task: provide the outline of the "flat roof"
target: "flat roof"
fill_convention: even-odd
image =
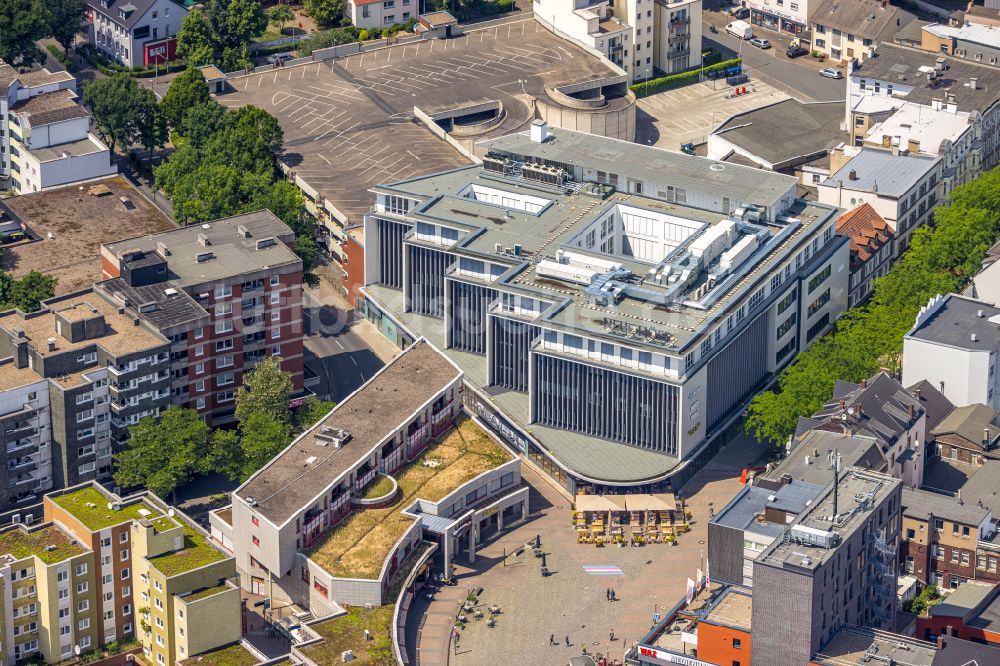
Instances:
[[[102,275],[100,251],[101,244],[120,239],[126,235],[155,233],[175,228],[174,224],[133,187],[123,176],[114,176],[95,183],[70,186],[12,197],[0,201],[0,210],[8,209],[12,218],[26,225],[32,236],[42,240],[5,247],[0,259],[0,267],[18,278],[33,270],[52,275],[58,279],[56,294],[64,294],[81,290],[100,280]],[[110,194],[99,196],[88,195],[89,189],[101,185],[108,187]],[[131,208],[125,207],[119,197],[125,197],[133,203]]]
[[[872,148],[863,148],[829,178],[818,185],[822,187],[837,188],[839,184],[846,190],[873,192],[892,197],[901,197],[911,190],[927,174],[941,158],[917,154],[895,155],[890,151]]]
[[[864,663],[863,657],[869,654],[874,654],[878,660],[871,663],[894,663],[909,666],[933,666],[936,662],[937,649],[935,644],[916,640],[906,636],[853,627],[845,627],[837,632],[813,657],[811,661],[824,666],[840,666]]]
[[[928,613],[933,617],[964,617],[975,610],[988,599],[995,597],[996,585],[967,581],[943,597],[942,602],[929,606]]]
[[[70,157],[79,157],[109,151],[108,147],[103,144],[96,136],[89,134],[85,137],[78,140],[27,151],[41,163],[56,161]]]
[[[497,26],[482,27],[468,26],[460,37],[445,41],[425,40],[368,51],[332,60],[229,78],[230,90],[216,98],[229,108],[252,104],[277,116],[284,133],[284,153],[278,158],[315,192],[314,198],[323,197],[351,222],[358,222],[370,208],[369,188],[388,181],[404,179],[470,163],[466,157],[412,116],[414,106],[432,117],[474,105],[502,102],[505,118],[481,136],[500,135],[520,128],[535,112],[532,99],[544,100],[546,104],[560,108],[547,91],[557,87],[611,79],[622,80],[615,89],[603,88],[608,104],[593,111],[597,116],[635,104],[626,94],[625,76],[602,59],[570,41],[561,39],[530,18]]]
[[[823,486],[794,479],[789,483],[781,485],[777,490],[771,490],[761,486],[745,485],[725,507],[714,516],[710,522],[727,527],[771,537],[776,537],[782,534],[786,526],[758,519],[769,506],[793,514],[801,513],[823,490]]]
[[[0,314],[0,328],[13,335],[16,329],[23,329],[25,338],[32,344],[34,352],[44,357],[56,355],[93,345],[99,345],[118,357],[167,345],[167,339],[135,324],[129,316],[119,314],[117,308],[92,291],[47,300],[41,313],[26,315],[15,310]],[[57,332],[55,316],[58,312],[70,318],[77,316],[89,317],[103,314],[105,322],[105,334],[73,342]],[[55,351],[49,351],[47,344],[48,338],[55,338]]]
[[[208,311],[183,290],[173,288],[170,282],[164,282],[142,286],[131,286],[122,278],[114,278],[99,283],[94,287],[107,293],[112,297],[141,313],[142,317],[156,327],[162,329],[202,320],[209,322],[211,316]],[[140,311],[140,306],[147,306]]]
[[[371,451],[408,422],[419,409],[460,377],[463,373],[427,341],[421,340],[412,345],[331,411],[322,421],[295,439],[293,443],[234,492],[245,500],[251,497],[255,500],[254,509],[274,524],[280,526],[353,467]],[[340,448],[318,445],[315,436],[326,428],[344,429],[351,434],[351,439]]]
[[[844,433],[825,431],[821,426],[816,429],[810,429],[799,438],[794,447],[783,460],[766,474],[767,478],[778,479],[787,474],[795,479],[825,486],[832,481],[833,474],[829,456],[840,454],[842,467],[856,467],[880,471],[887,465],[878,441],[873,437],[857,434],[851,435]]]
[[[729,587],[704,615],[703,620],[711,623],[748,631],[751,629],[752,609],[752,596],[748,594]]]
[[[901,98],[928,106],[935,100],[945,101],[946,93],[954,94],[959,110],[968,111],[973,110],[984,111],[997,103],[998,99],[995,91],[1000,89],[1000,68],[979,64],[974,61],[948,56],[939,52],[934,52],[883,42],[878,46],[874,56],[863,61],[851,75],[851,79],[872,79],[914,87]],[[934,69],[938,59],[942,59],[947,68],[932,82],[925,73]],[[967,85],[970,78],[977,78],[977,88],[973,89]]]
[[[149,235],[129,238],[106,244],[105,248],[118,257],[135,252],[157,252],[159,243],[165,244],[169,252],[167,261],[171,286],[183,288],[237,275],[302,262],[286,244],[294,241],[294,232],[269,210],[261,210]],[[211,252],[212,258],[198,262],[198,256]],[[239,229],[242,225],[250,235],[242,238]],[[258,249],[258,244],[267,239],[275,241]]]
[[[760,564],[782,568],[788,565],[798,568],[814,570],[833,557],[840,545],[847,541],[854,532],[866,525],[871,512],[883,503],[892,492],[900,485],[900,481],[889,476],[856,468],[841,471],[838,487],[840,518],[838,522],[831,521],[834,501],[833,481],[827,486],[805,512],[799,514],[789,527],[794,536],[796,526],[825,533],[832,532],[839,536],[833,547],[827,548],[792,539],[788,541],[776,540],[755,560],[755,565]]]
[[[967,525],[978,526],[990,515],[990,511],[973,503],[966,503],[956,497],[926,490],[904,487],[902,491],[902,501],[903,515],[924,520],[928,520],[932,518],[941,518]]]
[[[9,564],[33,556],[39,558],[43,563],[48,565],[57,563],[86,552],[72,537],[56,526],[50,524],[36,528],[29,528],[23,525],[13,525],[0,532],[0,556],[6,556]]]
[[[971,128],[971,112],[958,110],[950,111],[944,107],[938,110],[905,100],[888,118],[871,126],[867,131],[866,139],[873,144],[881,146],[886,136],[890,139],[892,145],[907,149],[910,140],[918,142],[920,151],[931,154],[943,152],[942,142],[948,141],[953,143],[959,140],[963,134]]]
[[[92,531],[97,532],[110,527],[134,520],[154,519],[164,514],[161,509],[144,498],[126,503],[120,503],[118,499],[103,492],[94,484],[91,484],[64,492],[58,491],[47,494],[46,498],[74,516],[86,527]],[[119,505],[119,509],[108,508],[109,501]]]
[[[719,136],[771,164],[780,164],[826,152],[849,139],[848,133],[839,129],[844,113],[844,101],[806,103],[790,98],[766,106],[733,115],[715,130],[711,135]]]
[[[478,144],[489,150],[497,150],[585,168],[589,170],[626,175],[631,178],[666,184],[696,192],[723,192],[732,200],[771,206],[795,189],[796,178],[766,170],[738,165],[728,165],[721,169],[717,160],[670,151],[659,148],[566,129],[549,128],[550,138],[542,143],[533,141],[527,131],[484,140]]]
[[[4,391],[40,382],[44,379],[31,368],[27,366],[19,368],[13,363],[12,359],[5,359],[0,362],[0,391]],[[8,405],[10,406],[15,408],[6,412],[20,410],[22,406]]]
[[[51,72],[44,68],[32,71],[21,73],[14,68],[4,63],[0,63],[0,94],[6,94],[11,84],[15,81],[28,88],[41,86],[76,79],[66,71]]]
[[[990,25],[971,23],[964,23],[960,26],[955,26],[933,23],[922,28],[934,36],[945,38],[954,39],[1000,48],[1000,28]]]
[[[922,311],[918,316],[916,325],[907,333],[906,337],[971,351],[986,351],[1000,349],[1000,308],[984,302],[954,294],[947,294],[940,300],[934,299],[926,312]]]

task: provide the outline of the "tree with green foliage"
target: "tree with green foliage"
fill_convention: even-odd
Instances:
[[[316,22],[322,26],[338,25],[344,16],[344,5],[343,0],[304,0],[304,9],[306,14],[313,18]]]
[[[176,127],[177,133],[196,148],[204,146],[207,141],[224,127],[228,112],[226,108],[211,98],[203,103],[188,107],[183,115],[180,125]]]
[[[112,164],[116,147],[121,146],[124,150],[137,142],[144,132],[149,130],[143,123],[155,122],[156,114],[149,110],[150,103],[155,104],[155,97],[149,96],[150,91],[139,86],[133,76],[123,72],[110,77],[95,79],[84,84],[83,93],[83,101],[91,110],[94,122],[102,139],[109,145]]]
[[[243,479],[243,470],[244,466],[239,434],[236,430],[226,429],[217,429],[212,432],[207,463],[211,470],[220,473],[233,480]]]
[[[43,0],[1,0],[0,5],[0,59],[12,66],[24,70],[47,60],[46,55],[37,45],[37,41],[51,34],[52,14]]]
[[[50,12],[50,27],[49,31],[52,37],[63,47],[64,52],[68,57],[69,49],[73,44],[77,35],[84,31],[84,21],[86,9],[86,0],[47,0],[46,4]]]
[[[291,432],[288,424],[266,412],[257,412],[251,414],[240,423],[240,446],[242,454],[242,478],[247,478],[266,464],[286,447],[291,441]]]
[[[180,29],[177,34],[177,56],[191,67],[213,64],[216,56],[216,37],[214,28],[205,13],[199,10],[192,10],[182,20]]]
[[[307,396],[299,407],[295,410],[293,418],[296,431],[303,432],[320,422],[335,406],[335,402],[321,400],[314,396]]]
[[[267,18],[270,23],[277,26],[280,34],[283,34],[284,26],[295,20],[295,14],[289,6],[282,4],[278,4],[271,7],[267,12]]]
[[[56,277],[35,271],[31,271],[20,279],[12,279],[0,288],[0,299],[4,304],[2,309],[16,308],[26,313],[37,312],[41,307],[41,302],[51,298],[55,295],[55,288],[58,281]]]
[[[869,302],[844,314],[830,333],[816,341],[779,375],[777,389],[756,395],[749,408],[744,428],[762,442],[784,444],[794,432],[798,417],[811,415],[829,398],[837,379],[857,382],[874,374],[882,367],[899,369],[904,334],[913,326],[917,312],[935,295],[958,292],[979,269],[988,249],[1000,238],[1000,168],[996,168],[951,192],[949,203],[934,210],[934,225],[915,230],[908,250],[886,276],[876,281],[873,296]]]
[[[152,152],[157,148],[162,148],[168,140],[168,132],[166,119],[154,92],[148,88],[140,87],[136,92],[135,102],[136,106],[136,119],[138,131],[136,141],[147,150],[150,166],[152,165]]]
[[[249,44],[252,39],[262,34],[267,29],[267,16],[259,0],[210,0],[206,6],[205,12],[215,32],[219,49],[228,47],[239,49]]]
[[[239,388],[236,395],[236,417],[242,429],[252,415],[265,414],[285,426],[291,423],[290,397],[294,389],[289,373],[281,369],[280,357],[267,357],[259,362],[244,378],[244,385]]]
[[[195,410],[171,406],[158,417],[146,416],[129,429],[128,448],[115,455],[115,470],[112,476],[118,485],[129,488],[143,486],[162,497],[172,495],[176,489],[186,483],[198,473],[208,471],[209,427]]]
[[[194,67],[189,67],[173,79],[161,103],[162,110],[170,127],[176,130],[180,127],[185,116],[191,110],[211,101],[206,81],[201,71]]]

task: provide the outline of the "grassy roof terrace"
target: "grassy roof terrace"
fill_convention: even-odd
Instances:
[[[84,553],[85,549],[72,540],[68,535],[58,528],[52,525],[31,531],[21,526],[16,526],[0,533],[0,555],[10,555],[16,560],[22,560],[32,555],[36,556],[46,564],[54,564]]]
[[[170,577],[225,559],[226,555],[210,545],[202,534],[189,526],[185,526],[184,533],[184,548],[151,558],[150,563],[165,576]]]
[[[53,502],[73,515],[86,527],[94,532],[135,519],[140,520],[144,518],[151,519],[162,515],[161,511],[156,507],[144,501],[133,502],[127,505],[122,505],[119,510],[108,509],[109,498],[92,486],[86,486],[70,493],[49,497]],[[144,516],[140,513],[141,509],[150,512]]]
[[[214,595],[227,590],[230,589],[225,583],[214,586],[200,589],[186,596],[182,596],[182,600],[186,603],[191,603]]]
[[[351,649],[357,660],[351,664],[364,665],[382,663],[392,663],[391,627],[395,605],[386,605],[367,610],[360,607],[345,607],[347,613],[331,620],[310,626],[321,635],[324,641],[301,649],[303,655],[320,666],[330,666],[343,663],[340,658],[343,651]],[[369,631],[373,640],[365,642],[364,637],[365,628]]]
[[[239,644],[235,643],[228,646],[209,651],[180,662],[181,666],[192,666],[196,664],[203,666],[252,666],[258,662],[256,657]]]
[[[355,511],[326,535],[309,553],[310,557],[333,576],[370,579],[377,578],[391,549],[413,523],[413,519],[399,513],[417,499],[437,502],[468,481],[511,460],[511,455],[469,418],[463,416],[440,443],[433,444],[415,461],[394,474],[400,489],[396,502],[386,508]],[[436,467],[427,467],[423,463],[432,460],[441,463]]]

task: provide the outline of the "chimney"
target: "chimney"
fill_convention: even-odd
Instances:
[[[983,318],[984,316],[984,312],[982,309],[978,309],[980,310],[977,310],[977,317],[979,318]]]
[[[921,390],[918,386],[918,388],[916,388],[914,393],[915,397],[919,402],[921,398]]]
[[[844,399],[840,399],[839,402],[839,406],[842,411],[845,407],[845,401]]]
[[[983,431],[983,442],[984,448],[989,444],[990,440],[990,432],[988,428],[984,428]]]
[[[908,151],[911,153],[915,153],[919,152],[920,144],[919,140],[913,139],[908,139]]]
[[[914,407],[913,403],[909,403],[908,408],[908,413],[911,420],[914,416]]]
[[[539,143],[544,143],[549,137],[548,126],[546,121],[537,119],[532,122],[530,128],[530,138],[532,142]]]
[[[859,419],[861,418],[863,413],[862,410],[862,406],[859,402],[856,406],[856,414]]]
[[[970,77],[969,82],[969,88],[972,90],[977,90],[977,78],[975,77]]]
[[[891,146],[891,142],[892,138],[889,134],[884,134],[882,140],[882,146],[886,148],[892,147]]]
[[[971,332],[970,337],[971,342],[977,342],[977,337],[976,333],[972,333]]]
[[[854,181],[858,180],[858,178],[856,170],[852,169],[849,173],[848,178],[849,176],[849,180]]]
[[[937,647],[940,651],[941,650],[943,649],[945,645],[944,634],[939,634],[937,638]]]
[[[47,339],[47,349],[50,353],[56,350],[56,338],[51,337]]]
[[[867,387],[867,378],[864,379],[863,378],[860,385],[861,389],[866,389]]]

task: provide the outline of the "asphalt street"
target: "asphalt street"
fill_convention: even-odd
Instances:
[[[790,40],[789,34],[781,35],[779,44],[777,34],[754,26],[754,35],[769,39],[774,46],[770,49],[762,50],[743,42],[735,37],[726,33],[723,26],[730,18],[720,13],[707,13],[703,28],[703,47],[713,47],[722,52],[725,57],[732,57],[741,52],[744,63],[752,78],[757,77],[803,101],[832,101],[846,99],[846,79],[836,80],[823,77],[818,74],[818,69],[825,66],[807,55],[793,60],[784,55]],[[717,34],[710,33],[710,23],[720,28]]]
[[[385,365],[366,342],[353,328],[360,323],[354,321],[353,312],[333,305],[322,303],[311,294],[305,294],[305,365],[319,376],[319,385],[314,388],[316,395],[340,402]]]

